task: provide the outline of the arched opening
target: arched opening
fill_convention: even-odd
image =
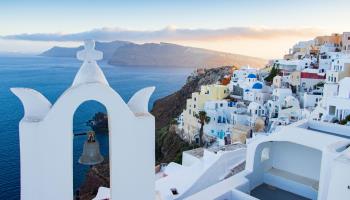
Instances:
[[[286,141],[270,141],[259,144],[256,148],[253,169],[253,174],[250,175],[251,187],[251,195],[259,199],[276,199],[274,198],[266,198],[273,194],[273,192],[277,191],[282,195],[281,199],[288,199],[287,196],[294,197],[290,199],[317,199],[320,176],[322,153],[320,150],[304,145]]]
[[[73,140],[73,183],[74,199],[92,199],[97,193],[99,186],[109,187],[110,183],[109,172],[109,144],[108,121],[106,107],[97,101],[91,100],[82,103],[74,113],[73,122],[73,131],[74,135]],[[87,141],[89,131],[95,131],[95,137],[99,144],[99,150],[104,159],[103,163],[91,166],[82,164],[78,162],[80,157],[83,153],[85,140]],[[97,179],[96,171],[99,172],[101,177]]]

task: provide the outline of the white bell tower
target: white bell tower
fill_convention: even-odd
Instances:
[[[40,93],[32,89],[22,88],[11,88],[12,92],[22,101],[24,109],[24,116],[20,122],[19,127],[21,175],[21,200],[64,200],[73,199],[73,161],[73,140],[73,116],[76,109],[85,101],[94,100],[99,102],[105,106],[108,112],[109,132],[110,189],[110,195],[112,199],[155,199],[154,176],[155,152],[155,123],[154,118],[148,111],[148,105],[149,99],[155,88],[151,87],[142,89],[134,94],[130,101],[126,104],[117,92],[110,87],[102,71],[96,61],[102,59],[102,52],[94,50],[95,42],[89,39],[85,44],[85,48],[76,55],[83,63],[73,82],[72,86],[63,93],[53,105]]]

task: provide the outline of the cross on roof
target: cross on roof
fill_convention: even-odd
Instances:
[[[103,53],[100,51],[95,50],[95,44],[94,40],[85,40],[84,43],[84,50],[79,51],[77,54],[77,58],[82,61],[92,62],[93,61],[101,60],[103,57]]]

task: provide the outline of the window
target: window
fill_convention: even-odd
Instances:
[[[329,106],[329,115],[335,115],[336,107],[334,106]]]
[[[266,147],[262,150],[261,155],[261,162],[263,162],[269,159],[270,157],[270,148]]]
[[[221,116],[218,117],[218,122],[216,123],[221,123],[222,119],[221,121]]]
[[[172,188],[170,189],[173,195],[178,195],[179,194],[176,188]]]
[[[220,107],[223,107],[223,103],[220,103]]]

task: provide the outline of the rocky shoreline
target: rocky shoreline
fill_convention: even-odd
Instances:
[[[202,85],[213,84],[222,80],[225,76],[230,74],[232,67],[226,66],[227,67],[222,67],[199,71],[190,75],[187,79],[186,84],[178,91],[156,101],[151,112],[155,117],[156,121],[156,161],[155,165],[160,163],[181,162],[182,156],[182,151],[183,151],[198,147],[193,144],[189,144],[181,139],[176,133],[175,128],[173,125],[175,118],[180,115],[186,105],[186,99],[191,97],[192,92],[199,91]],[[109,164],[107,158],[106,161],[101,164],[92,167],[87,174],[84,182],[79,189],[80,193],[80,200],[91,200],[96,194],[99,186],[109,187]],[[107,131],[108,127],[103,127],[109,124],[106,122],[107,118],[98,113],[99,123],[95,124],[97,126]]]

